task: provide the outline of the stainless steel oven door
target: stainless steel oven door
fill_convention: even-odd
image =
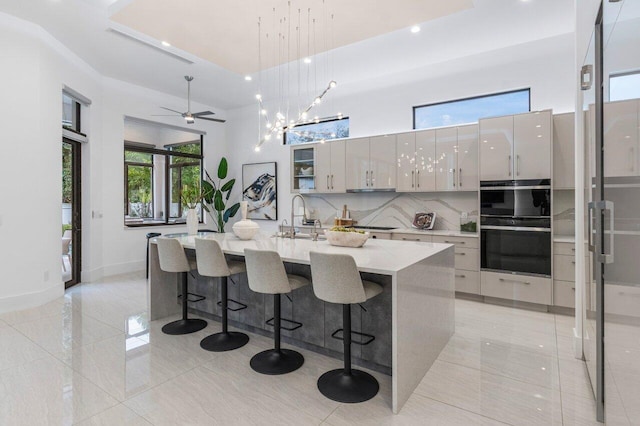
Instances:
[[[512,227],[498,226],[481,226],[481,269],[502,272],[511,272],[551,277],[551,228]]]
[[[551,191],[550,186],[541,185],[539,186],[520,186],[498,187],[483,187],[480,194],[481,202],[481,215],[486,216],[517,217],[549,217],[551,214]]]

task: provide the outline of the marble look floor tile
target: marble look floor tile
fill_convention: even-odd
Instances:
[[[10,325],[14,325],[25,322],[33,321],[55,315],[67,315],[71,311],[71,307],[65,305],[63,296],[41,306],[7,313],[0,315],[0,320]]]
[[[326,419],[325,424],[336,426],[360,425],[364,426],[369,425],[373,426],[384,425],[444,425],[457,426],[480,425],[504,425],[504,423],[430,399],[414,393],[409,399],[399,414],[395,415],[389,410],[389,406],[382,398],[378,397],[361,404],[342,404]]]
[[[440,361],[436,361],[418,387],[415,392],[426,397],[445,403],[497,420],[512,424],[549,425],[562,424],[561,404],[560,393],[555,390],[523,382],[465,367]]]
[[[86,419],[115,405],[117,402],[107,394],[82,376],[51,356],[18,367],[0,372],[0,422],[3,426],[18,425],[66,425]]]
[[[202,366],[233,382],[240,388],[251,389],[259,394],[268,395],[272,398],[285,404],[290,404],[293,400],[299,409],[309,415],[322,420],[328,416],[337,408],[339,404],[322,396],[317,388],[317,381],[320,376],[327,371],[342,367],[342,361],[330,358],[297,348],[294,349],[304,355],[305,361],[301,368],[289,374],[278,376],[270,376],[257,373],[250,368],[250,360],[255,354],[273,347],[272,341],[260,341],[251,335],[252,341],[241,349],[231,352],[216,353],[215,358]],[[390,377],[375,374],[379,381],[390,386]],[[272,392],[274,386],[278,387],[278,392]]]
[[[573,316],[568,316],[556,314],[555,316],[556,328],[556,335],[567,337],[572,339],[574,335],[575,319]]]
[[[18,324],[13,326],[19,331],[40,346],[52,354],[56,354],[99,341],[122,333],[122,332],[93,318],[81,315],[76,312],[67,312],[64,314],[58,314],[37,320]]]
[[[474,340],[466,339],[455,334],[437,359],[444,361],[468,367],[526,382],[554,389],[560,389],[560,385],[558,369],[558,361],[555,356],[537,353],[526,348],[522,348],[517,345],[509,345],[489,339]]]
[[[566,359],[560,358],[559,362],[561,390],[564,393],[569,393],[573,395],[580,396],[584,398],[593,399],[593,393],[586,365],[583,361],[575,359]]]
[[[221,376],[206,368],[198,367],[137,396],[126,401],[124,404],[155,425],[166,425],[185,424],[189,418],[189,424],[219,425],[319,425],[323,419],[314,418],[299,410],[300,406],[299,402],[293,398],[287,405],[275,399],[270,395],[281,391],[275,383],[267,394],[256,390],[239,376],[234,381],[227,376]]]
[[[13,328],[7,325],[0,325],[0,371],[16,367],[24,364],[48,356],[47,352]]]
[[[569,337],[558,335],[556,339],[557,356],[561,359],[574,360],[578,360],[575,356],[575,351],[574,346],[575,342],[573,337]]]
[[[132,410],[122,404],[119,404],[105,411],[79,423],[77,423],[77,426],[151,426],[151,424]]]

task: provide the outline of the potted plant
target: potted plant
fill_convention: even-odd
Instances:
[[[180,193],[180,197],[182,204],[187,210],[187,215],[186,219],[187,227],[187,231],[189,235],[193,235],[197,234],[199,218],[198,219],[197,206],[203,201],[203,193],[198,186],[194,186],[184,185]]]
[[[220,161],[217,172],[218,181],[215,181],[205,169],[206,178],[202,181],[202,193],[203,207],[210,215],[216,224],[218,232],[224,233],[226,224],[230,218],[234,217],[240,207],[240,203],[236,203],[227,208],[227,202],[229,201],[233,187],[235,183],[235,178],[226,182],[222,181],[227,178],[228,168],[227,160],[223,157]]]

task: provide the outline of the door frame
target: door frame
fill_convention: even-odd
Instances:
[[[64,137],[63,136],[62,142],[70,145],[72,149],[72,210],[72,248],[73,252],[71,266],[72,276],[71,280],[65,282],[65,289],[77,284],[81,281],[82,250],[82,210],[81,206],[82,196],[82,161],[81,156],[82,146],[80,142]]]

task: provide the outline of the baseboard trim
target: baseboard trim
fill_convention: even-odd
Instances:
[[[64,295],[65,287],[64,283],[60,282],[40,291],[0,298],[0,314],[20,310],[31,308],[43,305],[55,299]]]
[[[576,359],[584,360],[582,336],[579,335],[576,329],[577,328],[573,328],[573,343],[574,355]]]

